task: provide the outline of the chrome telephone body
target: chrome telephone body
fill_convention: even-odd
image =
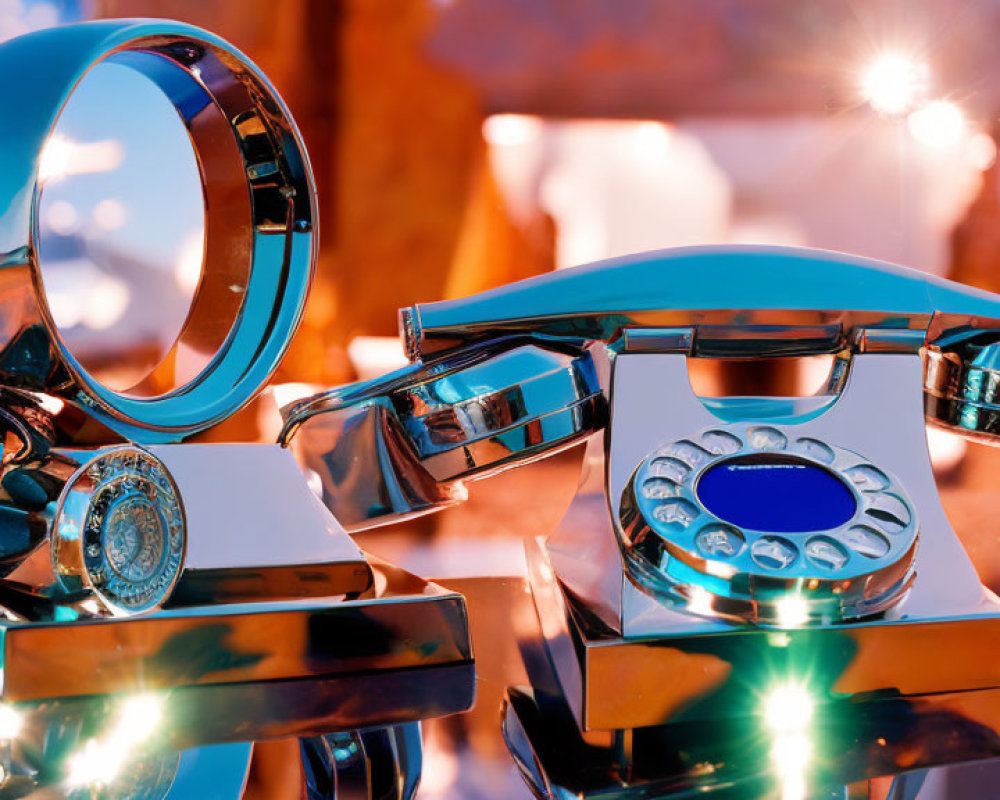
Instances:
[[[464,483],[588,440],[584,482],[561,525],[528,543],[529,576],[544,639],[546,672],[510,694],[503,724],[508,745],[526,780],[538,797],[665,795],[771,785],[770,738],[762,708],[775,685],[804,688],[815,726],[824,732],[810,775],[820,786],[844,788],[877,776],[999,754],[1000,715],[987,711],[1000,688],[995,638],[1000,629],[1000,600],[981,584],[940,503],[926,446],[926,421],[987,442],[997,436],[995,361],[1000,353],[1000,298],[896,266],[826,252],[768,247],[706,247],[642,254],[538,277],[462,300],[418,305],[400,312],[401,333],[413,365],[388,377],[326,393],[286,408],[284,439],[320,478],[327,505],[355,530],[433,511],[464,499]],[[688,359],[802,356],[834,355],[827,392],[808,398],[697,397],[688,377]],[[952,726],[947,746],[926,743],[930,725]]]

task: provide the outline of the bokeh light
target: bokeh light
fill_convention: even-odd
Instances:
[[[4,704],[0,704],[0,740],[5,741],[9,741],[16,738],[20,733],[23,727],[23,715],[16,709],[9,705]]]
[[[483,123],[483,138],[492,146],[509,147],[527,144],[539,138],[542,134],[544,127],[543,121],[537,117],[529,115],[504,113],[490,116]]]
[[[81,143],[59,134],[52,134],[46,143],[39,158],[38,174],[41,183],[54,183],[72,175],[78,175],[109,172],[119,169],[123,164],[125,157],[125,149],[121,141],[110,140]]]
[[[782,800],[802,800],[807,794],[806,773],[812,754],[812,745],[808,728],[814,712],[814,701],[809,691],[803,684],[787,683],[775,686],[764,699],[764,720],[773,737],[771,755],[774,772],[780,784]]]
[[[923,62],[902,52],[887,52],[875,58],[862,72],[860,83],[863,98],[876,112],[892,116],[901,115],[918,105],[927,90],[929,83],[929,67]]]
[[[913,111],[907,118],[907,127],[915,139],[923,145],[934,148],[944,148],[953,147],[963,142],[968,134],[968,122],[962,110],[954,103],[947,101],[935,101]]]
[[[813,712],[813,700],[810,692],[804,685],[797,683],[780,684],[772,689],[766,697],[764,704],[764,718],[770,730],[777,733],[803,730],[811,720]]]

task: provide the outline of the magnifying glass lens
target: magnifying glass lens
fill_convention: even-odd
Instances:
[[[124,393],[137,385],[167,356],[182,331],[199,285],[205,253],[205,199],[196,155],[186,127],[172,102],[151,79],[126,64],[104,61],[93,67],[69,98],[41,155],[39,204],[40,270],[50,314],[63,340],[82,367],[107,388]]]

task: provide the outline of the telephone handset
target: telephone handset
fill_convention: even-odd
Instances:
[[[968,436],[993,440],[1000,436],[1000,297],[896,266],[828,252],[774,247],[703,247],[636,255],[545,275],[461,300],[416,305],[401,312],[401,332],[412,365],[383,378],[334,390],[286,408],[283,438],[322,479],[324,499],[346,528],[361,529],[436,510],[464,499],[463,483],[553,453],[606,428],[606,486],[624,564],[631,579],[649,595],[716,616],[780,623],[788,586],[806,586],[795,613],[803,624],[855,619],[891,610],[913,584],[919,530],[939,511],[927,462],[917,476],[898,454],[914,452],[899,437],[922,437],[922,414],[887,415],[875,438],[860,421],[881,409],[921,403],[929,421]],[[823,404],[700,402],[686,378],[686,358],[799,356],[837,353],[844,368],[838,396]],[[936,507],[924,513],[913,496],[934,493]]]

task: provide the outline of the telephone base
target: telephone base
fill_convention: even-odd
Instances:
[[[959,614],[949,607],[943,615],[903,613],[845,625],[779,630],[706,618],[670,608],[638,590],[626,579],[612,532],[583,526],[528,544],[529,578],[549,660],[578,726],[583,731],[625,729],[759,714],[760,699],[775,683],[806,683],[817,705],[848,699],[858,703],[895,696],[914,697],[1000,688],[1000,674],[992,667],[1000,641],[1000,602],[984,588],[978,604]],[[925,571],[936,566],[945,577],[947,564],[925,565]]]
[[[412,723],[468,710],[475,698],[475,672],[464,597],[390,565],[370,558],[375,583],[357,597],[335,597],[186,608],[130,617],[36,623],[4,622],[0,626],[5,679],[0,700],[23,718],[23,731],[0,755],[28,771],[41,760],[49,777],[62,774],[55,766],[72,751],[65,734],[52,738],[51,731],[74,731],[103,736],[124,697],[147,694],[163,705],[164,712],[156,727],[156,752],[169,752],[230,742],[316,736]],[[61,743],[56,755],[45,750],[52,740]]]
[[[902,776],[898,781],[910,779],[919,786],[923,769],[1000,756],[1000,743],[994,731],[1000,728],[1000,689],[911,699],[897,697],[859,705],[843,699],[827,707],[801,739],[810,754],[807,770],[797,774],[780,761],[781,737],[770,732],[757,718],[739,717],[722,729],[710,722],[694,721],[673,725],[586,734],[580,731],[564,698],[538,689],[510,688],[503,711],[503,732],[506,744],[528,786],[536,798],[626,798],[718,796],[735,797],[806,796],[782,791],[808,785],[810,797],[868,798],[868,779],[881,776]]]

